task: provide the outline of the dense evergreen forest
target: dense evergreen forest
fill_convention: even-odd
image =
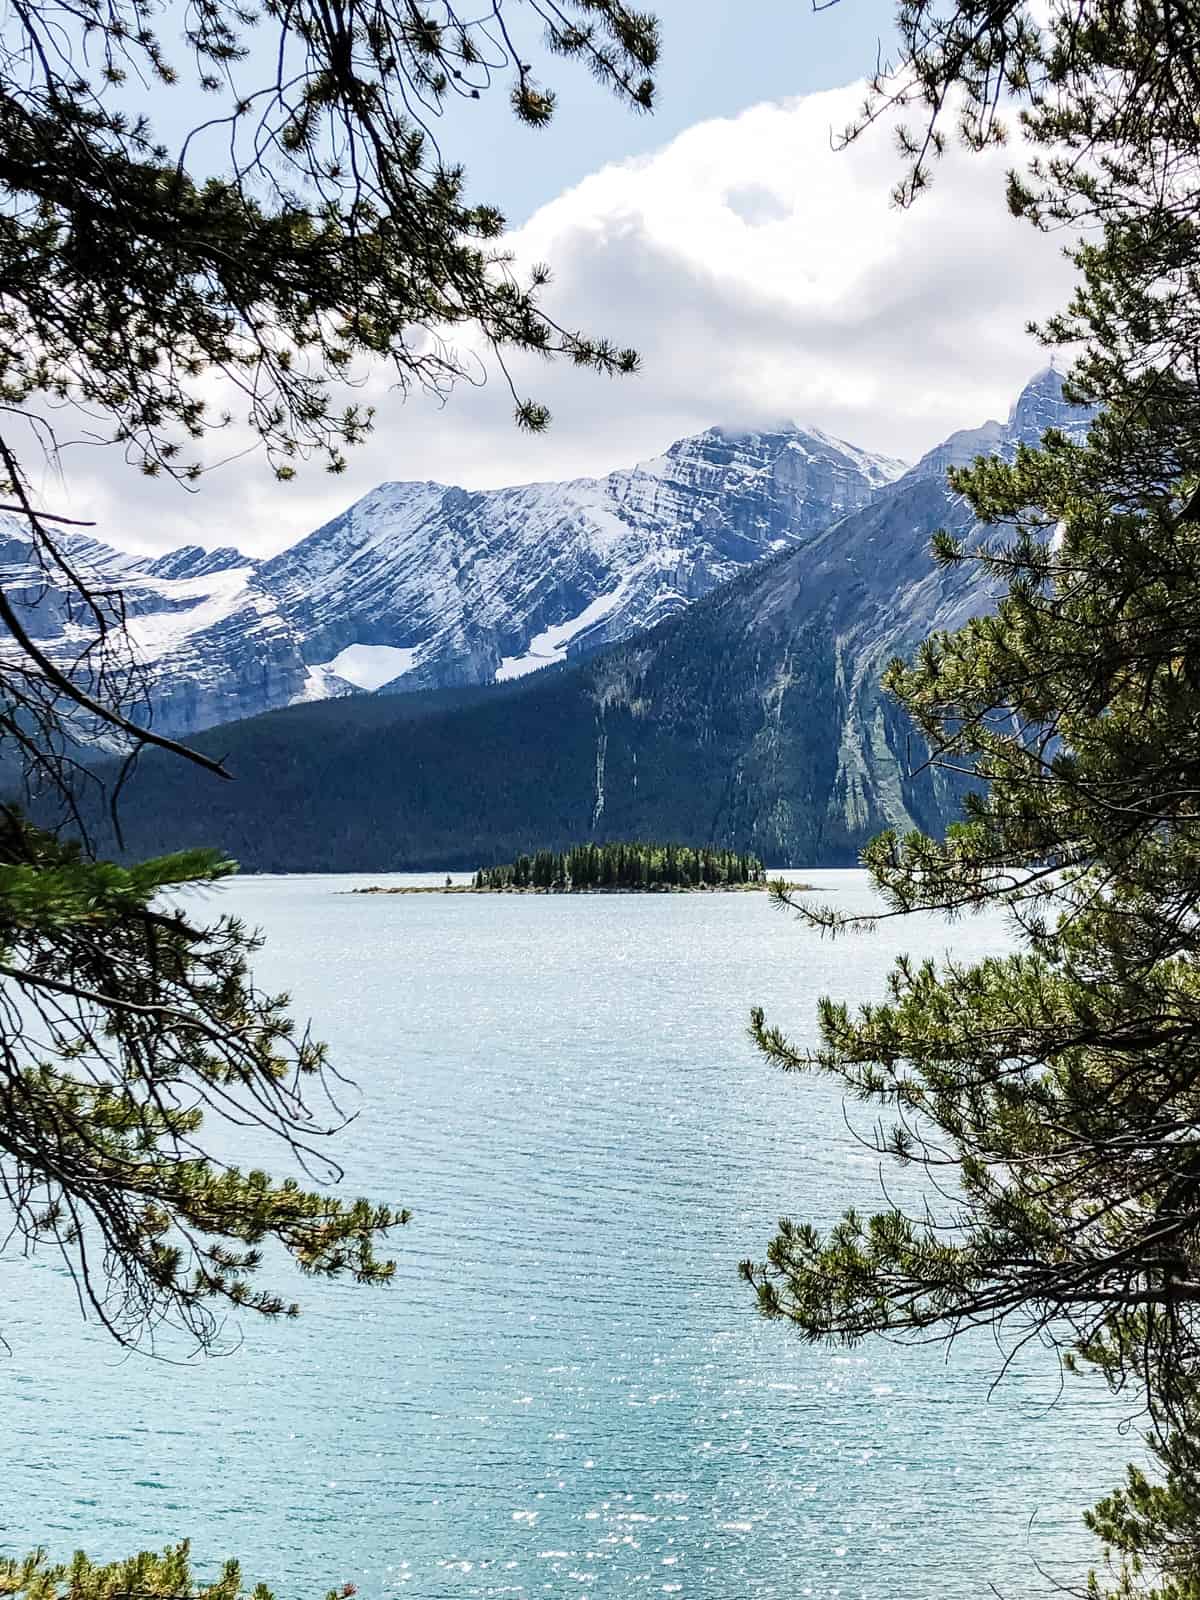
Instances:
[[[519,855],[514,862],[480,869],[474,879],[476,889],[516,889],[539,888],[563,891],[582,891],[598,889],[721,888],[765,882],[765,868],[755,855],[713,847],[699,849],[684,845],[637,842],[612,842],[604,844],[582,843],[561,852],[545,850]]]

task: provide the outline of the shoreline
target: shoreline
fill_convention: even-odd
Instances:
[[[775,880],[770,882],[724,885],[657,885],[640,888],[625,886],[603,886],[572,888],[524,887],[478,887],[469,884],[388,886],[384,885],[362,887],[340,892],[355,895],[416,895],[427,894],[454,895],[538,895],[579,896],[598,895],[711,894],[754,893],[767,891]],[[791,890],[816,892],[816,885],[789,882],[786,887]]]

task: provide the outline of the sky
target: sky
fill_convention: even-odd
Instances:
[[[520,387],[552,408],[550,431],[534,437],[513,427],[511,396],[500,381],[460,386],[444,406],[418,393],[403,397],[377,372],[360,395],[376,405],[375,430],[336,479],[312,464],[282,486],[255,452],[207,472],[195,491],[143,479],[112,450],[71,452],[38,485],[57,510],[97,521],[96,535],[121,548],[150,552],[196,542],[265,556],[295,541],[386,479],[431,479],[472,488],[601,474],[660,453],[673,440],[714,425],[746,427],[789,420],[815,425],[864,448],[912,460],[955,429],[1004,414],[1025,379],[1047,359],[1024,325],[1063,304],[1072,278],[1060,244],[1006,215],[1003,176],[1018,152],[950,153],[917,206],[898,212],[888,198],[901,170],[889,128],[877,127],[848,149],[835,150],[832,139],[862,103],[862,78],[888,44],[893,0],[846,0],[814,14],[803,0],[657,0],[665,42],[657,112],[632,116],[570,63],[553,63],[560,108],[550,129],[528,130],[507,117],[500,97],[461,108],[444,126],[444,150],[467,167],[468,192],[505,210],[518,262],[547,261],[555,274],[545,303],[558,320],[639,348],[642,372],[614,381],[556,365],[514,368]]]

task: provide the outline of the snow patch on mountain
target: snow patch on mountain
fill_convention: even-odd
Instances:
[[[138,611],[127,619],[127,635],[135,650],[145,659],[154,660],[179,649],[189,637],[209,630],[237,612],[245,612],[247,623],[252,618],[271,618],[277,611],[272,597],[254,588],[254,567],[246,566],[222,569],[210,574],[176,580],[144,576],[137,587]]]
[[[623,583],[609,593],[594,600],[575,617],[546,629],[531,640],[527,652],[520,657],[504,657],[494,675],[497,682],[518,678],[548,665],[561,663],[567,659],[567,646],[596,625],[614,609],[622,598],[627,585]]]
[[[418,652],[412,648],[354,643],[345,647],[330,662],[322,664],[321,668],[364,691],[372,691],[403,676],[414,668]]]
[[[356,692],[360,686],[352,683],[324,665],[309,665],[298,693],[293,696],[291,703],[313,702],[345,697]]]

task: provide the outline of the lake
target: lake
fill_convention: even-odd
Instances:
[[[260,981],[290,991],[358,1088],[359,1117],[337,1142],[349,1189],[413,1207],[414,1221],[398,1235],[399,1280],[386,1291],[301,1282],[304,1317],[290,1324],[245,1323],[233,1354],[171,1365],[123,1355],[79,1319],[68,1281],[51,1261],[4,1260],[0,1405],[6,1448],[0,1483],[0,1548],[11,1555],[35,1544],[111,1558],[189,1535],[203,1572],[231,1554],[288,1600],[352,1581],[369,1597],[750,1597],[977,1600],[991,1581],[1004,1596],[1049,1592],[1052,1578],[1075,1582],[1096,1552],[1078,1513],[1114,1483],[1137,1443],[1119,1432],[1122,1414],[1093,1383],[1060,1380],[1053,1356],[1034,1347],[989,1397],[1002,1355],[982,1336],[945,1352],[872,1343],[850,1351],[813,1347],[759,1317],[735,1266],[763,1251],[781,1212],[827,1224],[852,1200],[867,1207],[879,1196],[877,1163],[850,1131],[836,1085],[771,1070],[745,1037],[750,1004],[810,1042],[817,996],[877,998],[896,952],[982,954],[1006,946],[1000,921],[915,919],[830,943],[772,909],[764,896],[351,896],[346,889],[381,878],[245,878],[209,900],[265,929]],[[844,910],[871,904],[863,873],[803,873]]]

